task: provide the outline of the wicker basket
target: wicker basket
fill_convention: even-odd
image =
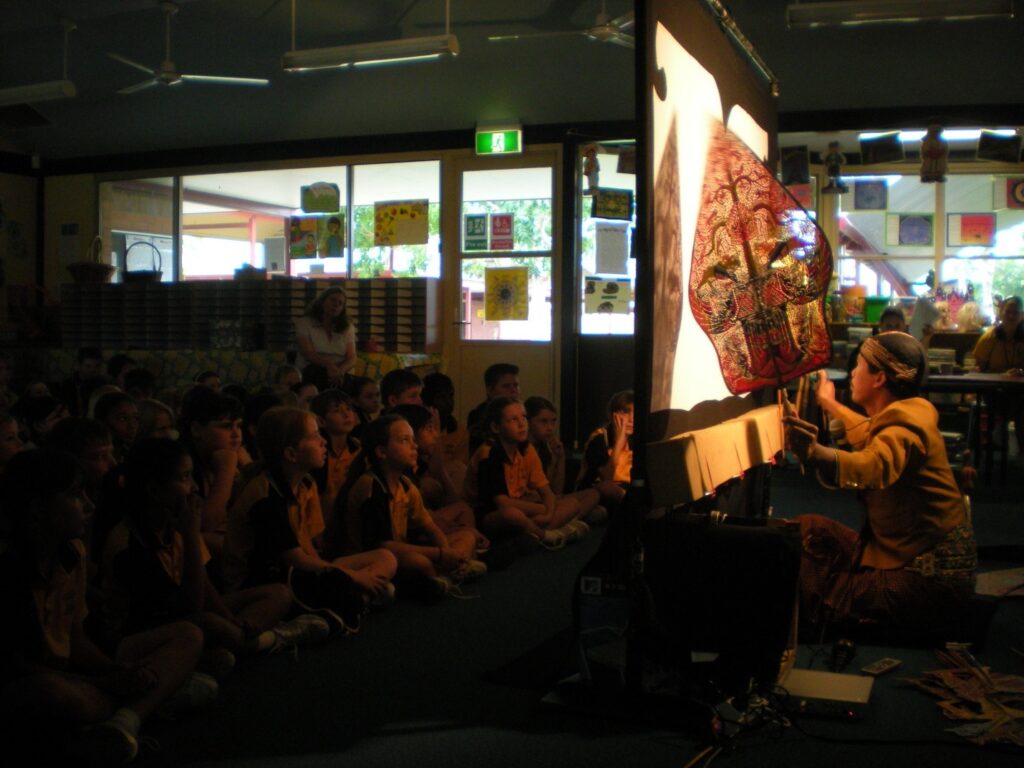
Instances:
[[[154,245],[145,241],[137,241],[127,248],[124,255],[125,263],[125,269],[123,273],[122,278],[125,283],[159,283],[162,279],[162,258],[159,249]],[[148,270],[129,270],[127,266],[128,260],[128,253],[133,249],[140,245],[149,247],[153,251],[152,265],[153,268]]]
[[[86,252],[86,260],[68,264],[67,269],[75,283],[93,284],[108,283],[116,272],[116,268],[112,265],[100,262],[100,255],[102,251],[102,243],[101,238],[97,236],[93,240]]]

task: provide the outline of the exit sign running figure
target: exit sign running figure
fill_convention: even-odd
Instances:
[[[513,154],[522,153],[521,129],[508,129],[506,130],[478,130],[476,134],[476,155]]]

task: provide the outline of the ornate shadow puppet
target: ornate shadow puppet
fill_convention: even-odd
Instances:
[[[830,342],[824,315],[824,298],[832,272],[832,250],[820,229],[756,156],[720,124],[715,126],[709,149],[693,251],[689,285],[690,306],[695,319],[714,345],[727,387],[734,395],[773,385],[778,385],[826,365],[830,357]]]

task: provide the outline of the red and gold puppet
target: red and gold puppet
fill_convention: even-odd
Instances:
[[[735,395],[771,385],[779,385],[825,365],[830,360],[830,341],[824,317],[824,299],[832,272],[831,248],[820,229],[750,149],[721,126],[716,127],[710,143],[695,238],[689,284],[690,305],[694,317],[714,345],[727,387]]]

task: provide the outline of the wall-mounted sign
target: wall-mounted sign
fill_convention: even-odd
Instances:
[[[490,250],[494,251],[505,250],[513,250],[514,246],[513,219],[513,214],[490,214]]]
[[[522,129],[515,129],[504,129],[494,130],[478,129],[476,133],[476,155],[484,155],[518,154],[522,152]]]
[[[486,251],[488,248],[488,214],[466,214],[464,217],[464,228],[463,251]]]

